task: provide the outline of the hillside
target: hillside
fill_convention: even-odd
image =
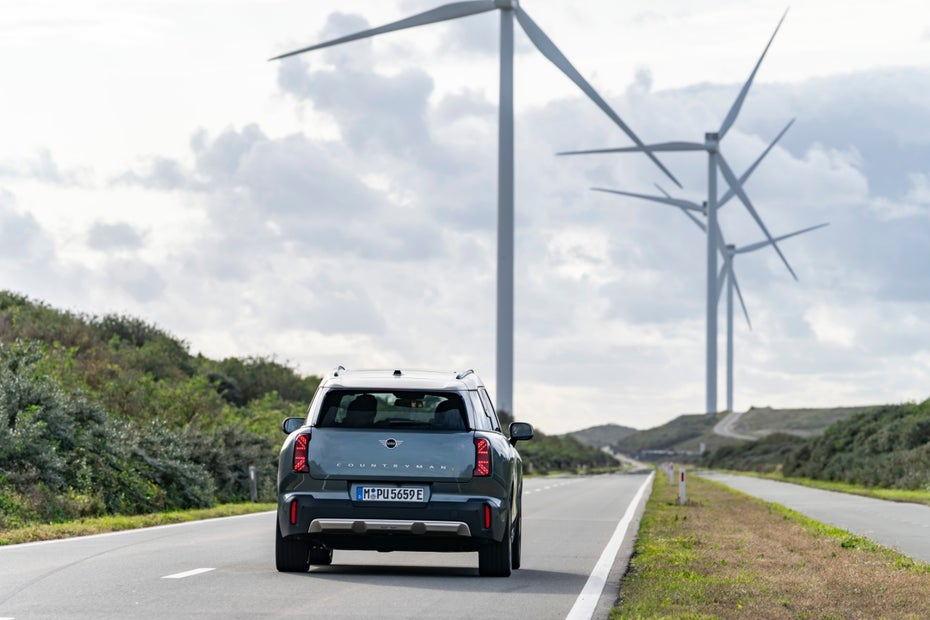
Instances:
[[[782,433],[804,437],[809,437],[821,434],[832,424],[849,418],[859,413],[875,410],[877,406],[859,406],[857,407],[809,408],[797,409],[774,409],[770,407],[752,407],[741,415],[733,430],[741,434],[758,437],[762,437],[774,433]]]
[[[816,436],[805,438],[784,433],[773,433],[757,441],[741,443],[723,447],[708,455],[703,464],[708,467],[765,472],[781,470],[784,475],[844,482],[883,488],[918,489],[930,487],[930,400],[919,404],[904,404],[862,408],[858,413],[842,417]]]
[[[615,451],[632,456],[640,460],[662,460],[674,455],[677,460],[693,460],[699,456],[703,445],[705,451],[711,451],[721,446],[737,443],[737,440],[725,438],[715,434],[712,429],[725,414],[706,415],[702,414],[681,415],[666,424],[650,429],[636,432],[614,443],[612,447]]]
[[[823,435],[806,441],[785,458],[783,469],[784,475],[798,476],[860,484],[870,486],[909,489],[930,489],[930,399],[919,404],[888,405],[872,409],[832,425]]]
[[[614,424],[605,424],[573,432],[566,434],[586,445],[600,449],[604,447],[611,446],[617,442],[633,434],[640,432],[636,429]]]
[[[15,293],[0,291],[0,529],[86,517],[192,508],[250,499],[249,466],[256,467],[259,497],[266,501],[274,501],[278,450],[283,439],[279,424],[285,417],[303,416],[321,378],[301,375],[272,356],[214,360],[190,353],[187,343],[141,319],[113,314],[93,316],[58,310]],[[541,472],[617,465],[609,456],[572,438],[552,437],[539,433],[535,439],[520,446],[529,471]]]
[[[118,315],[90,316],[57,310],[13,293],[0,291],[0,528],[107,514],[125,514],[209,506],[218,503],[249,499],[249,466],[256,466],[259,496],[267,501],[274,497],[276,451],[281,442],[280,421],[289,415],[302,415],[320,379],[298,375],[293,368],[270,357],[229,358],[217,361],[190,354],[186,343],[139,319]]]

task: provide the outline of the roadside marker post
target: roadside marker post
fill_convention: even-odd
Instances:
[[[257,482],[256,472],[256,468],[254,465],[249,467],[250,496],[251,502],[255,503],[258,501]]]
[[[686,474],[685,469],[681,468],[679,474],[679,499],[680,505],[686,505]]]
[[[675,484],[674,464],[670,462],[664,462],[662,465],[663,470],[665,471],[668,477],[670,486]]]

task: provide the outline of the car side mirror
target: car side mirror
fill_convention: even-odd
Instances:
[[[510,441],[511,445],[516,445],[517,442],[532,439],[534,434],[534,430],[531,424],[522,422],[512,422],[509,427]]]
[[[289,435],[289,434],[302,427],[306,423],[306,418],[300,417],[290,417],[285,419],[282,423],[281,428],[284,433]]]

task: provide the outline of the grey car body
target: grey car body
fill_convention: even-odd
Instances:
[[[279,571],[307,571],[310,565],[330,565],[334,549],[478,552],[481,575],[508,576],[520,563],[523,473],[516,442],[532,438],[532,425],[513,422],[506,437],[484,385],[474,371],[452,372],[385,370],[348,371],[340,367],[321,383],[311,402],[306,418],[288,418],[281,427],[288,434],[280,453],[277,485],[276,564]]]

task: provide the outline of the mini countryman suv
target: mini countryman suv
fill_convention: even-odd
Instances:
[[[281,427],[287,435],[280,454],[277,484],[276,566],[279,571],[307,571],[310,565],[331,565],[334,549],[477,552],[480,575],[507,576],[521,564],[522,461],[514,445],[533,436],[531,424],[513,422],[505,436],[484,385],[474,372],[348,371],[339,366],[320,386],[311,403],[306,418],[287,418]]]

